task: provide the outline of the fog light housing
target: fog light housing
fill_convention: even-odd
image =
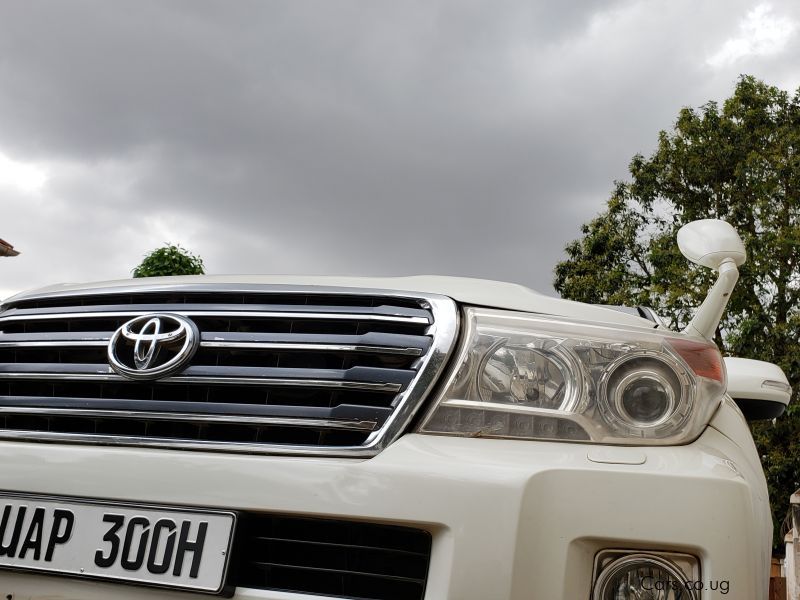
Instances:
[[[600,552],[595,562],[595,573],[592,600],[696,600],[698,597],[692,583],[699,580],[699,568],[697,559],[693,556],[675,553],[635,552],[620,550]]]

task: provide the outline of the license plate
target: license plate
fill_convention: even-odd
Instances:
[[[234,513],[190,509],[5,494],[0,494],[0,568],[41,572],[159,586],[219,594],[223,591],[236,518]]]

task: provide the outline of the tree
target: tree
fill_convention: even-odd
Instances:
[[[132,273],[134,278],[162,276],[204,274],[204,267],[202,259],[186,250],[179,245],[168,244],[160,248],[154,250],[145,256],[141,264],[134,269]]]
[[[715,339],[724,353],[774,362],[782,367],[795,388],[788,414],[773,423],[756,424],[752,427],[768,481],[776,526],[782,522],[790,494],[800,487],[800,409],[796,403],[800,380],[800,139],[800,88],[793,95],[748,76],[740,77],[732,96],[720,106],[712,101],[697,109],[682,108],[672,130],[659,133],[657,148],[649,158],[636,154],[629,165],[630,181],[616,182],[605,211],[581,228],[582,237],[566,246],[566,259],[555,266],[555,289],[565,297],[583,302],[650,305],[671,321],[671,327],[684,328],[715,277],[708,269],[693,267],[680,255],[675,242],[677,230],[685,223],[702,218],[722,218],[738,229],[746,245],[748,258]]]

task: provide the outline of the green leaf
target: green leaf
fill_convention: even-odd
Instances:
[[[162,247],[154,250],[145,256],[141,264],[131,271],[134,278],[163,276],[188,275],[197,275],[204,274],[204,265],[201,258],[184,249],[179,245],[166,244]]]

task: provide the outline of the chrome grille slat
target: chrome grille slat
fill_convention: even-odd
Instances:
[[[269,426],[302,427],[325,429],[346,429],[372,431],[376,428],[377,423],[373,421],[356,421],[352,420],[342,421],[301,418],[261,417],[245,415],[224,415],[181,413],[171,413],[155,411],[133,411],[94,409],[81,409],[63,408],[51,409],[35,407],[0,407],[0,416],[11,414],[20,415],[44,415],[56,417],[67,416],[76,417],[122,419],[137,419],[187,422],[237,424]]]
[[[40,431],[16,430],[12,432],[3,432],[0,439],[7,439],[27,441],[62,442],[97,445],[142,447],[163,449],[168,448],[185,450],[235,452],[249,454],[261,453],[306,455],[311,456],[358,456],[365,457],[374,455],[376,450],[360,447],[338,447],[314,446],[295,444],[256,444],[247,442],[229,441],[221,442],[208,440],[176,439],[170,437],[96,434]]]
[[[113,332],[109,331],[97,331],[95,332],[59,332],[37,333],[0,333],[0,343],[8,346],[18,343],[42,342],[56,344],[73,341],[103,341],[108,342]]]
[[[184,305],[177,305],[165,311],[163,305],[160,312],[168,312],[191,317],[218,317],[248,319],[303,319],[326,320],[359,320],[393,322],[415,324],[429,324],[430,320],[424,317],[405,315],[372,313],[362,314],[351,312],[264,311],[243,310],[227,311],[193,309],[186,309]],[[2,317],[5,321],[24,320],[60,320],[81,318],[86,319],[115,317],[132,317],[158,310],[124,310],[117,307],[113,310],[96,310],[103,307],[94,306],[91,311],[81,312],[72,311],[66,312],[47,312],[11,309],[8,314]]]
[[[319,315],[332,314],[347,315],[348,318],[368,319],[376,316],[414,318],[421,323],[430,323],[429,313],[425,310],[385,305],[370,307],[315,305],[302,304],[298,305],[266,304],[181,303],[173,305],[171,312],[185,311],[220,314],[257,313],[273,313],[281,315],[299,316],[308,314],[315,318]],[[130,304],[101,304],[81,307],[72,306],[66,307],[55,307],[44,309],[9,308],[9,316],[34,316],[42,314],[62,314],[130,311]],[[136,305],[136,312],[164,312],[164,304],[153,304],[143,303]]]
[[[365,345],[383,348],[398,348],[411,347],[420,349],[424,351],[430,346],[431,340],[430,336],[372,332],[359,335],[306,334],[298,333],[283,334],[279,333],[237,332],[212,332],[203,332],[202,339],[209,341],[229,341],[273,343],[299,343],[322,344]]]
[[[206,348],[221,348],[245,350],[273,350],[306,351],[341,352],[350,352],[394,354],[413,356],[420,356],[423,352],[422,348],[406,347],[395,347],[341,344],[288,343],[278,342],[256,342],[234,341],[202,341],[200,346]]]
[[[342,384],[346,387],[358,387],[363,384],[366,389],[373,385],[388,391],[399,391],[413,379],[413,372],[391,369],[383,369],[367,367],[355,367],[350,370],[279,368],[200,366],[190,366],[183,371],[183,375],[168,377],[162,381],[212,380],[226,382],[257,381],[262,382],[276,382],[275,385],[289,385],[313,382],[308,384],[336,387]],[[122,380],[126,380],[115,373],[108,365],[71,363],[30,363],[26,364],[4,363],[0,365],[0,379],[9,377],[18,378],[34,378],[39,379],[49,376],[59,377],[110,376]]]
[[[354,352],[397,354],[412,356],[421,356],[430,345],[430,338],[423,336],[414,336],[399,334],[382,334],[342,335],[217,332],[207,332],[202,334],[201,347],[241,349],[301,351]],[[101,347],[107,345],[113,332],[67,332],[63,333],[40,333],[0,334],[0,348],[71,347]]]
[[[10,396],[4,398],[1,410],[12,414],[16,408],[48,409],[79,409],[113,411],[128,413],[160,413],[181,412],[191,414],[246,416],[265,418],[294,418],[304,422],[308,420],[323,420],[340,422],[351,422],[366,421],[382,424],[392,412],[392,408],[349,405],[340,405],[335,408],[307,406],[301,408],[294,406],[241,404],[233,403],[180,402],[157,400],[92,399],[81,398],[33,396]]]
[[[454,343],[457,327],[456,305],[445,297],[330,288],[296,289],[271,286],[250,286],[237,292],[217,285],[172,286],[163,284],[144,288],[46,295],[13,301],[0,309],[0,438],[75,441],[179,448],[370,457],[401,433],[438,375]],[[106,347],[115,329],[131,318],[150,313],[173,313],[192,319],[200,330],[199,350],[188,367],[176,374],[154,382],[129,381],[110,369],[105,361]]]
[[[241,377],[173,376],[160,380],[166,383],[194,383],[232,385],[236,384],[249,385],[260,385],[278,387],[313,388],[325,388],[390,392],[399,392],[403,386],[395,383],[373,383],[342,380],[288,379],[249,377]],[[53,373],[29,371],[31,372],[0,372],[0,380],[16,379],[51,381],[94,381],[122,382],[129,381],[115,373],[63,372],[57,374]]]
[[[56,342],[52,341],[40,341],[34,340],[9,342],[11,341],[0,341],[0,348],[28,348],[83,347],[107,347],[109,339],[90,340],[65,340]]]

